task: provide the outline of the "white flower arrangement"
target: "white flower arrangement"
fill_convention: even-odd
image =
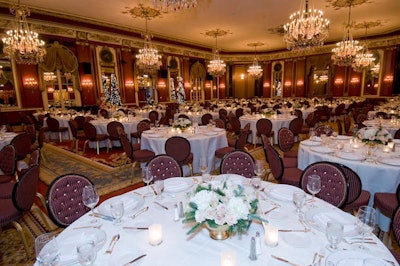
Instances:
[[[378,127],[366,127],[362,128],[356,133],[356,137],[362,141],[363,142],[367,143],[371,143],[384,144],[392,141],[392,137],[390,133],[384,128],[380,126]]]
[[[191,121],[185,118],[178,118],[178,119],[174,121],[173,126],[173,128],[176,128],[185,129],[191,126]]]
[[[211,228],[215,228],[226,225],[229,226],[229,233],[238,232],[240,235],[248,229],[253,219],[263,220],[256,214],[258,206],[258,200],[255,195],[254,191],[250,189],[247,191],[240,185],[227,181],[212,181],[203,186],[199,185],[190,199],[188,208],[185,214],[185,223],[194,223],[194,226],[189,230],[187,234],[195,233],[204,224]]]
[[[266,108],[262,110],[262,114],[263,114],[267,116],[273,115],[276,114],[276,111],[271,108]]]

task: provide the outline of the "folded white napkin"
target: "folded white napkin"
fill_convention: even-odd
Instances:
[[[314,216],[314,221],[322,226],[326,227],[328,222],[332,221],[343,224],[344,228],[344,232],[345,234],[354,230],[355,226],[355,222],[350,220],[349,218],[337,212],[331,211],[333,212],[323,212],[319,213]]]
[[[102,203],[98,208],[98,212],[104,215],[111,216],[112,216],[111,209],[111,203],[118,200],[122,201],[124,205],[124,211],[125,213],[129,212],[135,208],[139,202],[134,198],[126,196],[123,195],[123,196],[114,197]]]
[[[164,182],[164,186],[166,191],[171,191],[171,192],[183,190],[187,188],[188,188],[188,183],[184,180],[180,178],[178,179],[173,178],[169,179],[166,179]]]
[[[293,188],[289,186],[282,186],[276,185],[276,187],[273,187],[270,191],[270,195],[276,199],[281,200],[288,201],[292,201],[293,197],[293,192],[297,190],[296,189],[294,186]]]

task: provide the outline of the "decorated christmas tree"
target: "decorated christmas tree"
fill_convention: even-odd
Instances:
[[[109,101],[111,105],[120,106],[122,105],[121,100],[119,93],[118,85],[116,76],[115,74],[111,74],[111,81],[110,85],[111,89],[111,92],[109,96]]]
[[[103,72],[102,79],[102,83],[103,91],[106,103],[107,101],[108,103],[110,98],[109,91],[109,85],[107,81],[107,77]]]
[[[182,77],[177,77],[178,82],[178,86],[176,94],[177,94],[177,100],[179,104],[180,104],[184,103],[186,99],[185,98],[185,93],[183,79]]]

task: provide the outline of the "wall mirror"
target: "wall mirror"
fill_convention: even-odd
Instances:
[[[282,61],[272,62],[272,74],[271,72],[272,81],[271,98],[277,98],[275,97],[282,98],[283,96],[283,86],[282,82],[283,80],[284,66],[284,62]]]
[[[99,82],[100,86],[98,86],[99,90],[97,95],[102,96],[110,92],[109,91],[106,92],[104,91],[107,87],[103,87],[103,77],[110,82],[111,76],[114,73],[117,80],[118,88],[122,87],[121,86],[117,64],[116,52],[114,48],[105,46],[96,46],[96,52],[98,60],[97,59],[98,65],[98,77],[100,78]],[[121,98],[123,98],[123,95],[121,95],[121,89],[120,94]],[[107,90],[110,89],[109,85]],[[100,99],[100,97],[97,98]]]
[[[382,65],[383,51],[381,50],[374,50],[370,51],[375,59],[371,65],[370,69],[365,69],[363,72],[362,93],[363,96],[378,96],[380,92],[380,85],[379,81],[381,78],[381,72]]]
[[[13,64],[9,59],[4,56],[0,55],[0,107],[7,108],[18,107],[19,105],[17,89],[18,89],[16,80],[13,74]]]
[[[328,69],[313,69],[312,74],[312,96],[322,96],[327,95],[328,91],[329,71],[329,66]]]

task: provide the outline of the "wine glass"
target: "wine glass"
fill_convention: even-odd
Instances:
[[[293,202],[296,208],[296,211],[299,217],[302,215],[302,211],[301,210],[304,205],[306,198],[306,194],[302,191],[295,191],[293,194]]]
[[[199,160],[199,169],[202,174],[202,176],[206,173],[208,169],[207,158],[205,157],[201,157]]]
[[[369,206],[361,206],[358,210],[356,218],[356,223],[359,233],[362,234],[362,241],[360,245],[359,244],[359,248],[364,250],[368,250],[368,249],[364,244],[365,237],[366,235],[371,233],[373,230],[376,224],[376,210],[373,208]]]
[[[118,201],[113,201],[110,205],[110,207],[111,213],[114,219],[114,223],[115,225],[119,225],[123,222],[121,218],[123,217],[124,211],[124,205],[122,201],[120,200],[116,200]]]
[[[335,221],[328,221],[327,223],[326,232],[326,236],[330,244],[328,245],[328,249],[333,252],[337,250],[337,246],[341,241],[343,237],[344,228],[343,224],[339,223]]]
[[[153,175],[151,174],[151,170],[146,167],[145,166],[142,170],[142,178],[147,187],[147,194],[146,192],[145,196],[152,196],[153,194],[150,190],[149,184],[153,179]]]
[[[261,179],[262,176],[265,172],[264,161],[262,160],[256,160],[255,165],[254,171],[257,176]]]
[[[93,265],[96,259],[97,253],[95,244],[93,240],[89,240],[89,241],[82,243],[80,243],[77,247],[77,255],[79,263],[83,266]]]
[[[91,209],[92,213],[94,212],[94,207],[98,204],[99,200],[99,196],[94,185],[84,186],[82,193],[82,200],[84,205]]]
[[[312,203],[311,207],[315,207],[315,194],[319,193],[321,189],[321,180],[320,176],[316,175],[309,175],[307,181],[307,187],[308,191],[312,194]]]
[[[162,194],[164,190],[164,180],[160,179],[161,180],[156,180],[154,183],[155,190],[157,194],[156,199],[160,200],[163,199],[163,195]]]
[[[44,233],[46,234],[39,235],[35,240],[35,249],[36,259],[39,265],[43,265],[43,266],[56,264],[55,263],[59,260],[59,250],[57,241],[54,234],[52,233]]]
[[[310,140],[314,140],[315,138],[315,133],[314,128],[310,128],[309,131]]]

